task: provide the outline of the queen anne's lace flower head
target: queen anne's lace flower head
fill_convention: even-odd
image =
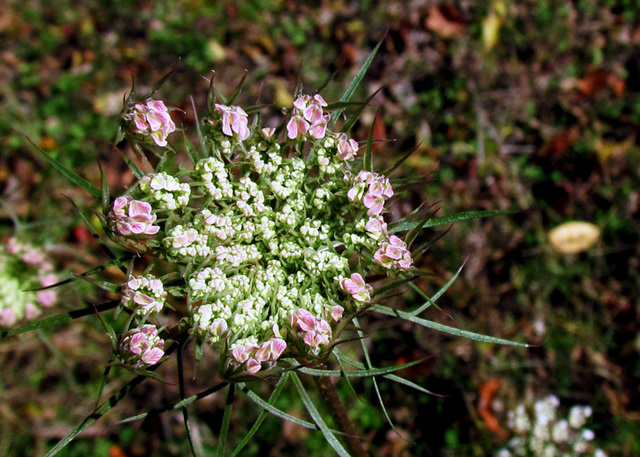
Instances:
[[[363,169],[357,157],[359,144],[345,133],[328,131],[328,104],[319,94],[297,96],[282,139],[278,138],[281,129],[249,127],[249,115],[239,106],[214,104],[202,129],[207,150],[195,158],[192,169],[182,168],[178,175],[164,170],[144,176],[125,196],[116,198],[107,219],[119,239],[131,237],[129,248],[137,241],[148,251],[185,266],[184,282],[171,290],[186,298],[189,314],[186,322],[197,342],[219,348],[224,356],[221,365],[222,375],[260,374],[288,356],[315,362],[326,356],[344,323],[371,303],[375,288],[367,282],[367,275],[385,273],[392,277],[413,267],[410,251],[404,241],[388,232],[383,210],[394,192],[387,176]],[[122,303],[135,312],[137,325],[141,328],[150,313],[162,310],[164,292],[150,275],[132,276],[122,289]],[[128,363],[146,363],[131,341],[136,334],[136,343],[152,336],[138,329],[123,340],[123,354],[133,354]]]

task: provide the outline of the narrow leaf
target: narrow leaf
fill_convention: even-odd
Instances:
[[[267,411],[263,409],[254,423],[252,427],[239,444],[233,452],[230,457],[236,457],[240,452],[249,442],[260,428],[268,413]],[[279,397],[282,391],[286,384],[286,380],[285,377],[281,377],[278,382],[276,386],[269,399],[268,404],[273,406]]]
[[[307,410],[320,429],[327,441],[340,457],[350,457],[350,455],[344,448],[334,434],[329,428],[325,422],[310,398],[296,372],[291,372],[291,377],[296,388]]]
[[[228,434],[231,415],[235,393],[235,383],[230,383],[228,394],[225,406],[223,418],[217,444],[216,455],[218,457],[224,457],[224,451]]]
[[[458,277],[464,267],[466,263],[466,259],[465,262],[461,266],[454,276],[427,301],[417,309],[408,314],[415,316],[421,313],[429,307],[439,299],[448,289],[455,281]]]
[[[521,347],[529,347],[529,345],[508,340],[475,333],[459,329],[417,317],[410,313],[399,310],[395,310],[381,305],[374,305],[371,309],[382,314],[398,317],[441,332],[477,341]]]
[[[98,160],[98,164],[100,172],[101,182],[101,191],[102,209],[104,214],[108,213],[110,209],[110,192],[105,173],[100,160]]]
[[[497,210],[493,211],[474,211],[458,213],[453,215],[432,218],[424,224],[423,228],[424,228],[453,223],[471,219],[518,213],[521,210]],[[388,231],[390,233],[396,233],[410,230],[420,225],[423,221],[408,221],[404,220],[391,224]]]
[[[384,40],[381,40],[370,53],[365,61],[344,93],[340,100],[341,101],[349,101],[352,96],[364,77],[369,68],[372,63],[375,56],[382,44]],[[330,126],[334,125],[338,118],[340,112],[335,112],[331,115],[330,122]]]
[[[248,70],[245,70],[245,72],[238,84],[236,86],[233,93],[231,95],[226,103],[228,105],[232,105],[235,100],[241,91],[248,74]]]
[[[119,300],[106,303],[101,305],[93,306],[60,314],[49,318],[33,322],[18,328],[7,330],[0,332],[0,339],[38,329],[69,321],[96,313],[112,309],[118,306],[120,302]]]
[[[13,131],[24,137],[40,154],[52,167],[62,174],[73,183],[88,192],[94,197],[101,198],[102,194],[101,190],[97,188],[80,176],[67,168],[60,162],[56,159],[52,157],[37,145],[27,136],[23,133],[16,130]]]
[[[245,383],[239,383],[239,386],[244,393],[259,406],[265,410],[278,417],[309,429],[318,430],[318,426],[312,423],[295,417],[283,411],[268,403],[252,391],[246,387]],[[290,373],[286,373],[283,377],[288,379]]]
[[[356,110],[352,113],[344,124],[341,128],[341,132],[346,133],[350,130],[360,117],[365,108],[369,105],[369,102],[382,90],[382,86],[374,92],[362,103],[358,106]]]
[[[423,362],[428,359],[426,358],[414,361],[405,364],[378,368],[360,369],[362,370],[344,372],[340,370],[327,370],[325,369],[301,368],[297,371],[314,376],[319,376],[340,377],[344,376],[349,377],[365,377],[380,376],[407,368]]]
[[[372,172],[373,170],[372,160],[373,144],[374,128],[377,121],[379,115],[379,111],[377,111],[372,125],[370,129],[365,151],[364,158],[364,170]]]

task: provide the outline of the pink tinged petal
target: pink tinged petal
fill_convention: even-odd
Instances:
[[[304,336],[303,339],[304,344],[311,347],[315,347],[316,345],[316,332],[314,331],[307,331]]]
[[[222,130],[224,134],[228,136],[232,136],[233,134],[231,127],[230,119],[230,115],[228,112],[224,112],[222,116]]]
[[[364,206],[368,208],[367,215],[370,216],[379,215],[382,211],[384,207],[385,200],[380,197],[373,197],[367,194],[364,198],[363,201]]]
[[[320,94],[315,94],[313,97],[313,103],[322,107],[327,106],[328,106],[327,102],[324,99]]]
[[[404,259],[398,262],[399,267],[406,270],[406,269],[410,269],[412,266],[412,260],[406,260]]]
[[[295,116],[290,119],[287,125],[288,136],[290,139],[294,139],[307,133],[309,126],[308,122],[303,119],[303,118],[299,116]]]
[[[129,223],[121,221],[116,222],[116,227],[119,233],[126,236],[132,234],[131,227]]]
[[[217,319],[215,320],[214,320],[210,327],[210,331],[213,335],[217,336],[221,336],[227,331],[228,325],[225,319]]]
[[[407,246],[405,242],[401,239],[395,235],[391,235],[389,239],[389,243],[394,246],[405,248]]]
[[[300,110],[303,110],[307,105],[309,101],[310,97],[307,95],[302,95],[295,100],[293,104],[294,107]]]
[[[154,365],[160,361],[164,354],[163,350],[155,346],[154,348],[147,350],[143,353],[141,357],[141,361],[148,365]]]
[[[12,308],[6,308],[1,311],[0,312],[0,324],[4,325],[5,326],[9,326],[13,325],[16,321],[17,319],[14,312]]]
[[[276,129],[274,128],[264,128],[260,131],[262,135],[265,139],[270,140],[272,139]]]
[[[309,133],[313,138],[320,139],[325,137],[327,124],[326,119],[322,121],[317,123],[314,123],[309,129]]]
[[[127,205],[130,200],[131,199],[124,196],[120,196],[115,199],[113,203],[113,211],[116,215],[120,215],[124,216],[124,209]]]
[[[156,326],[151,324],[146,324],[148,325],[143,325],[141,329],[140,328],[141,332],[149,336],[153,337],[158,335],[158,330]]]
[[[271,360],[277,360],[282,354],[285,350],[287,346],[286,342],[280,338],[272,338],[269,342],[271,354]]]
[[[146,235],[154,235],[158,233],[160,227],[158,226],[151,225],[150,227],[149,225],[143,233]]]
[[[334,321],[338,322],[342,319],[344,308],[338,305],[331,307],[331,315]]]
[[[259,361],[255,359],[252,358],[247,361],[246,367],[246,371],[249,373],[255,374],[261,370],[261,365]]]
[[[36,297],[37,295],[37,300],[42,306],[47,307],[54,305],[57,299],[57,293],[52,290],[46,290],[37,292]]]
[[[374,255],[374,263],[376,263],[386,268],[391,268],[393,261],[387,257],[386,258],[384,246],[378,249]]]
[[[39,281],[42,286],[45,287],[55,284],[58,280],[57,276],[55,274],[51,273],[39,277]]]
[[[128,209],[128,213],[130,217],[142,216],[151,217],[151,213],[152,209],[150,203],[134,200],[129,203]]]
[[[37,317],[41,314],[41,310],[35,305],[32,303],[26,303],[25,306],[25,318],[29,319],[33,319]],[[0,318],[0,322],[2,320],[1,316]]]
[[[323,112],[322,108],[316,105],[310,105],[302,110],[303,117],[309,122],[313,124],[319,123],[324,120],[323,116]]]
[[[135,292],[133,296],[133,301],[137,304],[142,306],[143,307],[147,307],[152,304],[155,300],[147,295],[140,292]]]
[[[234,360],[239,363],[243,363],[247,361],[249,357],[249,355],[244,346],[237,346],[236,347],[232,349],[231,353]]]
[[[261,344],[259,348],[254,355],[255,359],[260,362],[265,362],[269,360],[270,360],[271,356],[270,351],[270,344],[269,342],[265,342]]]

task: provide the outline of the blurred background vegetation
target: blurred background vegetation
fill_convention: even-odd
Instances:
[[[104,260],[66,197],[87,210],[98,203],[46,166],[22,135],[94,183],[99,183],[99,158],[115,195],[133,179],[112,146],[123,98],[133,81],[148,89],[174,66],[178,70],[160,91],[177,124],[193,136],[195,116],[190,102],[203,111],[212,69],[220,90],[229,93],[246,71],[248,83],[241,97],[244,104],[269,103],[272,116],[290,104],[298,77],[310,93],[335,71],[336,77],[323,93],[326,100],[336,100],[378,40],[384,42],[356,98],[362,99],[382,86],[353,132],[357,140],[366,140],[370,128],[380,140],[375,163],[388,164],[415,148],[400,174],[430,176],[427,184],[406,192],[390,216],[405,214],[424,202],[439,206],[438,216],[471,210],[522,209],[518,214],[456,224],[419,262],[434,275],[418,285],[433,294],[468,260],[459,278],[426,317],[460,328],[535,345],[527,350],[470,342],[376,316],[367,320],[375,366],[398,364],[430,355],[429,361],[400,374],[441,396],[426,396],[382,380],[380,387],[390,415],[405,440],[389,429],[369,382],[340,387],[356,423],[375,456],[489,456],[505,444],[506,412],[523,399],[556,394],[564,405],[589,404],[595,412],[590,425],[600,446],[611,456],[640,456],[640,300],[640,243],[640,4],[634,0],[511,0],[434,2],[425,0],[296,2],[292,0],[205,1],[201,0],[73,1],[3,0],[0,15],[0,184],[3,240],[12,235],[17,218],[22,235],[47,247],[67,271],[80,272]],[[110,348],[98,319],[11,338],[0,345],[0,456],[41,455],[92,410]],[[177,385],[146,384],[68,447],[61,456],[179,456],[189,452],[179,412],[169,413],[124,425],[113,425],[118,420],[177,400]],[[322,436],[271,417],[244,455],[332,455]],[[597,245],[575,255],[558,252],[548,241],[549,230],[570,219],[592,222],[601,231]],[[225,398],[214,395],[196,404],[192,413],[205,445],[214,447]],[[232,425],[236,441],[251,426],[258,411],[249,402],[236,410]],[[72,309],[102,299],[93,289],[81,285],[63,306]],[[213,373],[201,369],[189,390],[210,387]],[[292,414],[302,414],[303,408],[291,395],[281,406]],[[416,306],[420,298],[409,294],[396,307]],[[162,366],[160,373],[170,380],[176,367]],[[442,230],[426,233],[425,240],[441,234]]]

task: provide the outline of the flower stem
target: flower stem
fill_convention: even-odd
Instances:
[[[358,434],[352,422],[349,418],[345,407],[342,401],[339,397],[334,382],[330,377],[320,376],[314,376],[314,380],[323,400],[327,406],[332,417],[338,429],[345,433],[344,437],[350,454],[354,457],[367,457],[368,455]]]

